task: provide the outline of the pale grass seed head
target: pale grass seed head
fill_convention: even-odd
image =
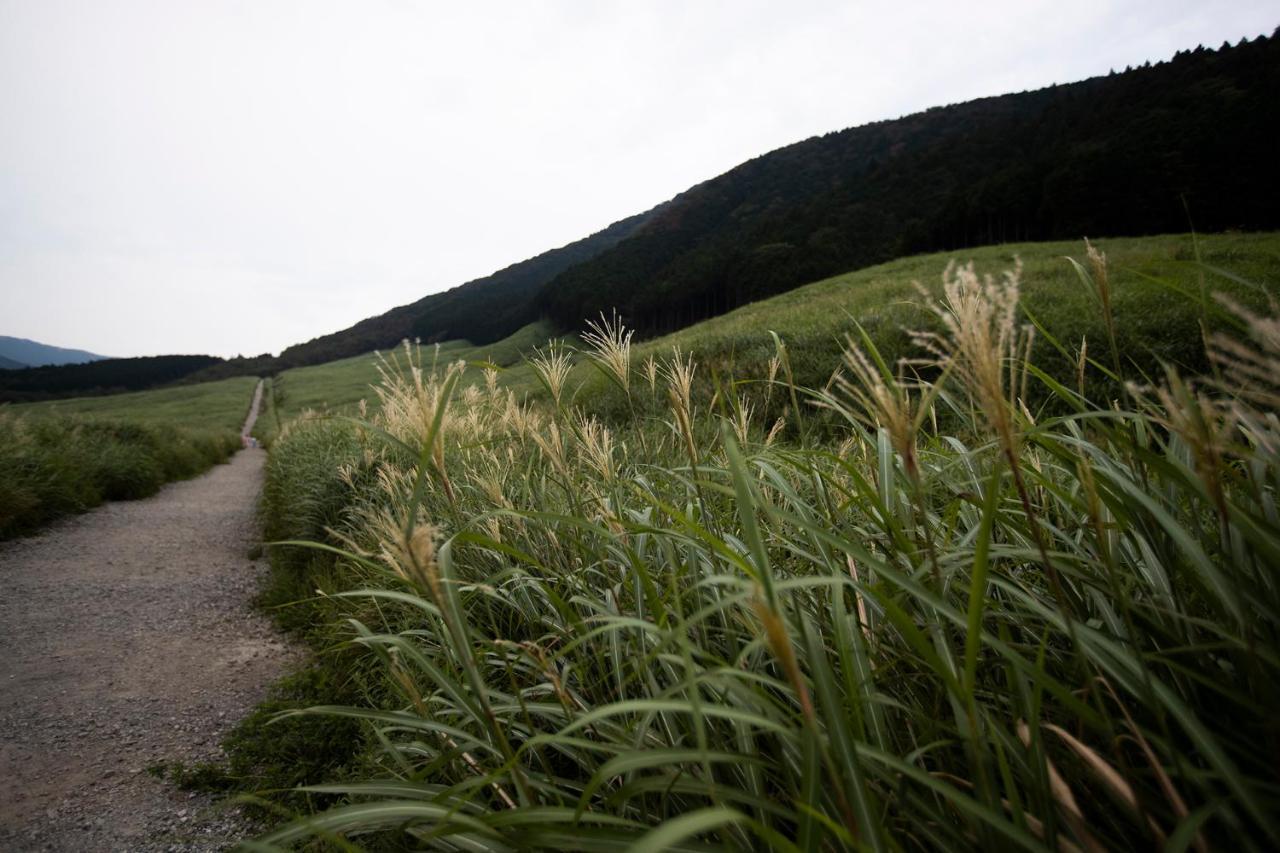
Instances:
[[[673,347],[672,358],[663,366],[662,373],[667,385],[669,396],[674,400],[689,418],[692,414],[692,392],[696,368],[691,355],[686,358],[681,353],[678,347]]]
[[[739,401],[733,412],[731,424],[739,445],[747,445],[754,411],[754,407],[750,401]]]
[[[414,524],[411,530],[407,519],[403,519],[389,510],[385,510],[372,519],[372,527],[378,546],[378,557],[400,577],[421,589],[429,590],[438,602],[442,597],[438,566],[436,562],[436,543],[440,532],[436,527],[423,521]]]
[[[631,342],[634,332],[625,328],[615,310],[609,319],[602,311],[598,321],[594,320],[587,321],[588,332],[581,337],[591,348],[591,357],[616,379],[625,392],[629,393],[631,362]]]
[[[551,341],[545,349],[535,349],[532,357],[529,362],[536,374],[547,388],[556,406],[561,406],[563,392],[572,367],[571,357],[561,341]]]
[[[1087,258],[1098,297],[1105,311],[1109,314],[1111,310],[1111,294],[1106,255],[1091,244],[1086,237],[1085,242]]]
[[[884,428],[894,449],[899,453],[909,474],[915,476],[917,471],[916,456],[916,435],[918,422],[915,402],[904,383],[887,378],[851,338],[847,338],[843,356],[843,370],[836,373],[833,380],[835,390],[853,402],[858,409],[851,414],[872,429]]]
[[[1023,264],[1019,261],[998,279],[988,275],[979,277],[972,262],[962,265],[950,262],[943,275],[943,299],[939,301],[930,297],[925,303],[943,324],[942,332],[911,331],[912,340],[928,352],[936,366],[953,370],[1006,448],[1011,449],[1017,442],[1012,417],[1016,362],[1028,353],[1027,333],[1016,324]]]
[[[786,419],[782,417],[777,418],[767,434],[764,443],[765,447],[771,447],[786,427]]]
[[[423,371],[420,366],[411,363],[408,370],[385,369],[381,365],[382,381],[376,389],[381,405],[381,422],[390,434],[410,443],[425,441],[439,410],[442,406],[440,430],[436,438],[439,445],[446,435],[458,427],[456,413],[452,411],[444,395],[445,388],[454,377],[463,374],[467,366],[464,361],[455,361],[442,370]]]
[[[1255,406],[1274,412],[1280,410],[1280,306],[1271,304],[1271,316],[1262,316],[1241,305],[1226,295],[1216,293],[1215,298],[1243,322],[1251,342],[1243,342],[1220,332],[1209,338],[1209,356],[1222,373],[1222,386],[1224,391]]]
[[[658,365],[654,355],[649,355],[646,359],[643,365],[642,370],[652,392],[656,392],[656,385],[658,377]]]
[[[577,430],[581,452],[587,463],[600,478],[607,483],[613,483],[617,476],[614,457],[615,446],[613,436],[609,429],[594,417],[581,416]]]
[[[545,429],[532,433],[532,438],[540,450],[544,458],[558,474],[569,481],[569,468],[563,439],[558,424],[553,421],[546,423]]]
[[[678,348],[673,348],[673,358],[665,364],[663,372],[667,385],[668,397],[676,417],[676,425],[685,443],[686,449],[693,458],[697,456],[696,442],[693,433],[693,418],[692,393],[695,369],[691,354],[687,359],[682,356]]]
[[[1154,390],[1156,401],[1152,418],[1175,434],[1189,449],[1195,470],[1219,511],[1225,516],[1226,510],[1223,488],[1223,475],[1227,457],[1232,451],[1232,442],[1237,428],[1237,411],[1229,402],[1212,398],[1196,389],[1170,369],[1165,384]],[[1140,400],[1145,389],[1130,389]]]

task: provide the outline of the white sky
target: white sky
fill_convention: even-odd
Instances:
[[[1270,33],[1280,22],[1274,0],[890,2],[753,2],[746,0],[455,3],[367,0],[361,2],[0,0],[0,333],[119,356],[165,353],[258,354],[311,338],[574,240],[765,152],[806,137],[961,100],[1067,82],[1170,56],[1177,50]]]

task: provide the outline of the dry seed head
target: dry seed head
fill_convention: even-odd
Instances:
[[[667,383],[669,394],[679,402],[687,416],[691,416],[692,412],[691,398],[695,369],[691,354],[686,360],[681,354],[677,347],[673,347],[673,354],[671,360],[664,365],[662,373]]]
[[[732,420],[732,426],[739,445],[747,445],[754,406],[748,401],[740,401],[734,412]]]
[[[587,321],[588,332],[581,337],[592,349],[591,356],[616,378],[625,391],[629,394],[631,343],[634,332],[625,328],[615,310],[611,318],[607,318],[602,311],[598,321]]]
[[[1271,306],[1271,316],[1263,316],[1253,312],[1223,294],[1214,294],[1217,300],[1243,321],[1251,342],[1244,343],[1222,333],[1214,334],[1209,341],[1209,356],[1223,374],[1223,390],[1262,409],[1274,411],[1280,410],[1280,307],[1273,302]]]
[[[545,350],[535,349],[534,354],[529,363],[547,387],[552,396],[554,404],[560,406],[564,387],[572,367],[571,358],[561,342],[552,340]]]
[[[771,446],[786,426],[786,419],[780,416],[774,423],[766,436],[764,443],[765,447]]]
[[[568,479],[569,473],[564,445],[561,433],[557,424],[553,421],[546,424],[545,429],[532,433],[532,438],[541,451],[543,456],[559,474]]]
[[[764,630],[767,645],[780,665],[795,694],[805,718],[810,721],[814,720],[814,710],[784,620],[778,612],[759,597],[752,599],[751,605]]]
[[[1007,449],[1017,443],[1011,420],[1011,394],[1014,387],[1012,379],[1006,384],[1006,360],[1010,361],[1010,370],[1023,349],[1022,336],[1015,322],[1019,298],[1022,266],[1020,260],[998,280],[989,275],[980,278],[971,262],[964,265],[949,263],[943,275],[943,298],[941,302],[929,297],[926,303],[942,322],[943,332],[911,331],[912,340],[932,355],[932,363],[940,367],[952,367]]]
[[[776,380],[781,367],[781,358],[776,352],[769,360],[767,366],[767,376],[769,386],[772,386]]]
[[[671,403],[676,419],[676,425],[684,441],[686,449],[692,458],[697,458],[697,445],[693,432],[693,410],[691,401],[693,380],[695,369],[691,355],[687,360],[682,358],[678,348],[673,348],[673,359],[667,363],[663,372],[667,382],[668,397]]]
[[[1082,338],[1077,363],[1077,389],[1082,397],[1084,393],[1085,379],[1085,374],[1087,363],[1087,338],[1083,335]]]
[[[916,406],[903,382],[888,380],[851,338],[847,338],[843,356],[843,370],[836,373],[832,380],[836,391],[853,401],[860,411],[852,414],[872,429],[884,428],[894,449],[899,453],[909,474],[914,477],[917,471],[916,456]]]
[[[582,416],[579,422],[577,433],[582,453],[588,464],[606,483],[612,483],[616,478],[616,471],[614,461],[614,443],[612,434],[609,429],[593,417]]]
[[[643,365],[643,372],[652,392],[656,392],[656,384],[658,376],[658,365],[654,356],[650,354],[646,359]]]
[[[1106,255],[1094,247],[1086,237],[1085,242],[1086,254],[1092,273],[1092,277],[1096,286],[1099,298],[1103,305],[1105,311],[1110,312],[1111,308],[1111,296]]]
[[[436,541],[439,533],[435,527],[424,522],[416,523],[410,531],[410,525],[388,511],[384,511],[373,519],[373,527],[379,546],[379,556],[397,575],[422,589],[429,590],[438,602],[441,598],[441,591],[438,567],[436,563]]]
[[[1161,410],[1153,418],[1174,432],[1190,449],[1195,470],[1223,518],[1227,512],[1223,490],[1223,478],[1226,458],[1231,451],[1232,438],[1237,427],[1237,410],[1229,405],[1223,405],[1194,390],[1185,382],[1171,373],[1166,385],[1154,390]]]

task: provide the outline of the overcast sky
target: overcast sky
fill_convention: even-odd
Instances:
[[[119,356],[167,353],[256,354],[312,338],[579,238],[764,152],[806,137],[946,103],[1065,82],[1168,57],[1180,49],[1271,33],[1280,21],[1276,2],[1190,0],[1035,2],[747,2],[411,2],[241,2],[0,0],[0,333]]]

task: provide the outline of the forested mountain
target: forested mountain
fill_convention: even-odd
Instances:
[[[198,355],[174,355],[100,360],[82,364],[34,367],[17,370],[0,370],[0,402],[20,402],[141,390],[182,380],[200,370],[224,362],[219,357]]]
[[[348,329],[284,349],[278,360],[280,368],[318,363],[394,346],[406,338],[420,338],[425,341],[465,338],[478,345],[500,340],[535,319],[538,313],[534,301],[540,288],[569,267],[592,258],[630,235],[661,207],[615,223],[587,237],[513,265],[487,276],[362,321]]]
[[[543,288],[537,306],[562,328],[579,328],[584,319],[615,307],[643,334],[670,330],[823,277],[909,254],[1009,241],[1149,234],[1189,230],[1280,228],[1280,166],[1275,129],[1280,125],[1280,39],[1275,35],[1231,47],[1180,52],[1173,60],[1066,85],[968,102],[812,138],[756,158],[677,197],[634,234],[593,259],[568,269]]]
[[[109,358],[82,350],[58,347],[23,338],[7,336],[0,336],[0,368],[7,369],[30,366],[78,364]]]
[[[629,325],[646,335],[668,331],[821,278],[910,254],[1003,242],[1151,234],[1185,230],[1280,229],[1280,168],[1275,131],[1280,118],[1280,35],[1235,45],[1181,52],[1169,61],[1066,85],[963,103],[815,137],[757,157],[658,206],[573,243],[323,337],[286,349],[281,355],[225,360],[202,356],[110,360],[78,368],[0,371],[0,400],[37,399],[253,374],[333,360],[395,345],[404,338],[492,343],[542,316],[567,331],[616,307]]]

